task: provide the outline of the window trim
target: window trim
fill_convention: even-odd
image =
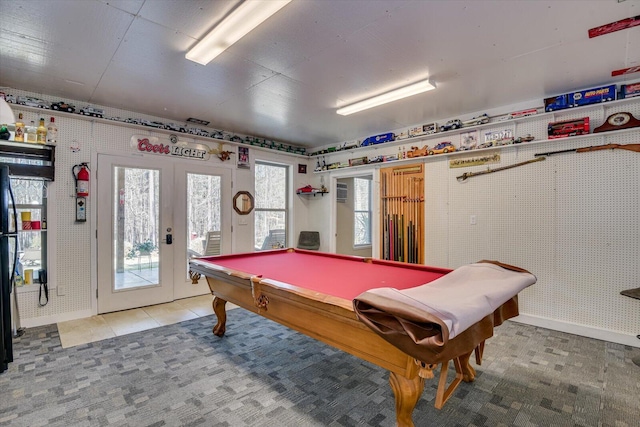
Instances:
[[[373,210],[372,212],[373,192],[373,180],[359,177],[354,177],[353,180],[354,207],[353,212],[354,215],[353,220],[354,227],[353,228],[354,233],[352,241],[354,249],[362,249],[372,247],[372,235],[373,231],[372,222]],[[358,213],[367,213],[369,218],[368,225],[368,232],[369,240],[367,243],[357,244],[356,241],[356,217]],[[355,189],[356,185],[356,180],[368,181],[368,210],[356,210],[356,202],[355,198],[357,193]]]
[[[260,212],[284,212],[285,247],[291,247],[290,243],[291,239],[289,231],[290,230],[291,210],[291,205],[290,201],[291,193],[291,165],[256,159],[254,166],[261,166],[278,167],[284,169],[285,173],[285,208],[259,208],[257,201],[258,197],[257,190],[254,185],[254,217]],[[254,242],[256,235],[255,220],[254,222]],[[255,169],[254,171],[254,180],[255,178]]]

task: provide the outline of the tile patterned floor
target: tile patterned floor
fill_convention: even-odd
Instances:
[[[211,294],[178,300],[168,303],[128,310],[116,312],[63,322],[57,324],[62,347],[66,348],[141,331],[206,316],[213,314]],[[227,304],[227,310],[237,307],[232,304]]]

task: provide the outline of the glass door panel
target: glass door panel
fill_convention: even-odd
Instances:
[[[114,230],[113,239],[114,243],[113,247],[114,291],[143,287],[158,286],[159,282],[160,261],[159,254],[160,233],[159,224],[159,184],[160,170],[114,166],[113,205]]]
[[[97,171],[98,277],[98,313],[141,307],[209,293],[207,282],[204,278],[193,284],[188,275],[188,259],[207,253],[231,253],[231,168],[215,168],[208,164],[161,159],[156,156],[133,157],[99,154]]]
[[[204,277],[194,284],[189,276],[189,259],[196,257],[231,253],[231,204],[232,200],[231,187],[231,168],[215,168],[211,166],[190,162],[175,163],[175,174],[173,210],[175,220],[175,236],[173,268],[174,268],[174,298],[178,299],[211,293]]]
[[[174,175],[172,162],[164,162],[154,158],[136,158],[98,154],[97,187],[98,261],[97,265],[98,289],[98,314],[140,307],[172,301],[174,297],[173,286],[173,239],[166,239],[173,234],[173,183]]]
[[[221,176],[187,173],[187,230],[186,239],[188,243],[188,256],[220,255],[221,215]]]

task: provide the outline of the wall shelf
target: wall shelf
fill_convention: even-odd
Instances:
[[[12,177],[16,177],[37,178],[49,181],[54,181],[55,175],[55,146],[2,140],[0,143],[0,165],[4,165],[8,166]],[[33,160],[42,162],[42,164],[35,164],[15,163],[5,159],[12,159]]]
[[[572,115],[579,111],[585,111],[585,117],[588,110],[601,109],[604,113],[608,109],[614,109],[621,106],[640,101],[640,97],[635,97],[566,109],[549,112],[542,112],[534,115],[504,120],[495,120],[484,124],[465,127],[453,130],[397,140],[379,144],[334,151],[315,155],[310,157],[330,157],[352,152],[360,158],[363,151],[402,146],[416,146],[420,147],[428,141],[438,139],[447,139],[454,140],[459,139],[461,134],[474,131],[479,132],[486,129],[494,129],[498,127],[514,127],[514,137],[525,136],[515,134],[518,124],[546,118],[550,122],[559,121],[563,115]],[[457,151],[445,155],[451,155],[488,150],[535,143],[543,143],[556,140],[541,139],[530,142],[463,151]],[[426,157],[415,157],[408,159],[403,159],[395,161],[417,161]],[[594,136],[594,133],[586,135],[571,137],[569,139]],[[317,171],[314,173],[325,173],[331,170],[325,171]],[[592,130],[598,125],[591,123]],[[609,134],[622,131],[605,132]],[[352,167],[370,166],[371,164]],[[332,170],[346,169],[348,168],[337,168]],[[539,111],[545,107],[537,107]],[[639,129],[633,128],[626,131]],[[561,138],[565,140],[569,138]]]
[[[313,191],[311,192],[297,192],[296,194],[300,196],[307,196],[307,197],[311,196],[315,197],[318,194],[322,196],[323,196],[329,192],[327,191]]]
[[[105,118],[96,117],[56,110],[45,109],[18,104],[9,104],[16,109],[36,112],[42,115],[54,115],[103,124],[107,124],[143,130],[149,132],[169,135],[173,134],[198,141],[214,143],[216,144],[221,143],[233,146],[239,146],[251,148],[261,151],[274,152],[285,155],[305,159],[310,157],[306,154],[298,154],[290,152],[233,141],[214,138],[172,130],[121,121]]]
[[[600,138],[604,141],[611,136],[617,136],[640,131],[640,127],[635,127],[618,130],[553,139],[543,139],[515,144],[509,144],[485,148],[452,152],[427,156],[408,158],[386,162],[369,163],[362,165],[319,171],[314,171],[315,174],[325,174],[333,171],[348,170],[359,168],[380,168],[390,164],[413,163],[417,162],[426,163],[445,157],[467,156],[494,150],[510,150],[537,145],[546,145],[559,142],[583,140],[590,138]],[[615,105],[627,104],[633,101],[640,102],[640,97],[603,103],[539,114],[531,116],[465,128],[460,130],[438,133],[426,136],[407,139],[394,142],[396,146],[409,141],[414,145],[419,141],[425,141],[438,138],[443,139],[446,134],[452,135],[466,132],[470,130],[481,128],[487,129],[490,124],[495,128],[502,125],[506,127],[510,124],[518,122],[530,121],[546,117],[549,122],[557,121],[563,113],[576,115],[577,110],[601,109],[606,120],[608,107]],[[374,151],[378,149],[388,148],[393,143],[384,143],[376,146],[362,147],[355,150],[371,149]],[[344,154],[348,151],[340,151],[329,154]],[[592,129],[600,125],[591,123]],[[585,111],[584,116],[588,115]]]

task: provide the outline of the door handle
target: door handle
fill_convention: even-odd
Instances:
[[[166,234],[166,238],[164,239],[164,243],[168,244],[169,245],[173,244],[172,243],[172,234]]]

